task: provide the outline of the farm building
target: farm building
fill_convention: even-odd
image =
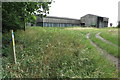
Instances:
[[[88,26],[89,27],[90,26],[100,28],[107,27],[108,25],[108,20],[109,18],[99,16],[90,14],[88,14],[86,15],[82,17],[81,17],[80,21],[81,19],[81,24],[80,22],[81,26]]]
[[[36,24],[34,26],[50,27],[61,27],[76,26],[81,26],[94,27],[101,28],[109,26],[108,25],[108,18],[94,15],[90,14],[88,14],[82,17],[80,18],[82,19],[75,19],[60,17],[56,17],[48,16],[44,18],[41,18],[37,16]]]
[[[54,17],[48,16],[46,17],[41,19],[40,17],[37,18],[36,25],[37,26],[51,27],[61,27],[74,26],[80,26],[80,20],[68,18]]]

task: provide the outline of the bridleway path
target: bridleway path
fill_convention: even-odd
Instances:
[[[120,48],[118,45],[114,44],[111,42],[107,40],[100,36],[101,32],[100,32],[96,34],[96,38],[97,38],[105,42],[106,43],[111,44],[113,46]]]
[[[98,49],[98,52],[99,50],[101,54],[107,59],[113,63],[116,67],[116,68],[120,68],[118,67],[120,64],[120,60],[118,58],[111,55],[109,53],[102,49],[97,45],[90,39],[90,34],[89,32],[86,36],[87,40],[88,38],[89,40],[92,45]]]

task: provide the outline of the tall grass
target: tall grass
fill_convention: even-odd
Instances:
[[[95,34],[96,36],[96,32],[95,32],[91,34],[91,37],[90,37],[93,42],[95,42],[98,46],[104,50],[105,50],[110,54],[111,54],[116,57],[120,58],[120,56],[118,54],[118,50],[119,48],[115,46],[114,47],[110,44],[106,43],[103,41],[97,38],[96,38]]]
[[[120,44],[118,44],[119,40],[118,39],[118,29],[113,29],[115,28],[111,29],[113,28],[109,29],[106,29],[102,30],[102,33],[100,35],[105,39],[119,46],[120,46]]]
[[[25,31],[19,31],[15,32],[16,49],[17,59],[17,64],[14,64],[12,58],[13,60],[12,53],[12,47],[10,43],[6,44],[8,45],[3,44],[4,48],[3,49],[4,54],[8,55],[8,56],[3,58],[3,78],[113,78],[118,77],[116,68],[115,68],[113,64],[112,64],[102,56],[100,54],[90,43],[89,40],[86,39],[85,33],[83,33],[79,31],[74,31],[66,30],[58,28],[52,28],[44,27],[46,28],[36,27],[31,27],[33,28],[29,28]],[[11,36],[9,32],[8,34],[3,35],[4,39],[9,40]]]

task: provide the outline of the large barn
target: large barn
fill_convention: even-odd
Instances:
[[[90,14],[88,14],[82,17],[80,18],[82,19],[76,19],[68,18],[60,17],[56,17],[48,16],[44,18],[41,18],[37,16],[36,24],[34,26],[50,27],[61,27],[76,26],[82,26],[91,27],[95,27],[99,28],[108,27],[108,22],[109,18],[99,16]]]
[[[76,19],[67,18],[59,17],[54,17],[48,16],[46,17],[41,19],[40,17],[37,18],[36,25],[37,26],[51,27],[61,27],[74,26],[80,26],[80,20]]]
[[[99,16],[91,14],[88,14],[86,15],[82,17],[81,17],[80,21],[81,19],[81,26],[94,27],[100,28],[107,27],[108,27],[108,22],[109,18]]]

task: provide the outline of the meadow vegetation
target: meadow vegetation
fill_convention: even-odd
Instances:
[[[108,52],[110,54],[116,57],[120,58],[120,55],[118,55],[118,49],[120,49],[116,46],[114,46],[103,41],[95,37],[96,34],[94,33],[92,33],[90,39],[91,37],[91,40],[95,43],[101,48]]]
[[[105,39],[119,46],[120,46],[120,44],[118,44],[118,40],[119,42],[118,37],[118,29],[117,28],[113,29],[115,28],[111,29],[113,28],[109,29],[103,29],[103,32],[102,30],[101,36]]]
[[[2,50],[3,54],[7,57],[3,57],[2,62],[3,66],[2,70],[3,74],[2,77],[5,78],[117,78],[118,76],[117,70],[115,66],[102,55],[100,53],[95,47],[91,45],[90,41],[86,38],[86,34],[89,32],[98,31],[98,29],[78,30],[70,30],[62,28],[50,27],[30,27],[23,31],[19,30],[15,32],[16,53],[17,57],[17,64],[14,64],[13,59],[12,43],[10,41],[11,37],[11,33],[3,34],[3,46]],[[93,37],[97,44],[98,40],[97,39]]]
[[[97,43],[97,46],[101,48],[110,54],[116,57],[120,58],[120,55],[118,54],[120,47],[119,41],[120,41],[119,37],[118,36],[118,32],[119,28],[99,28],[101,29],[95,28],[88,28],[84,30],[81,29],[80,32],[85,35],[87,35],[87,33],[90,33],[90,38],[96,45]],[[114,46],[103,41],[97,38],[96,39],[96,34],[99,34],[97,33],[101,33],[100,36],[106,40],[110,42],[111,42],[117,46]]]

